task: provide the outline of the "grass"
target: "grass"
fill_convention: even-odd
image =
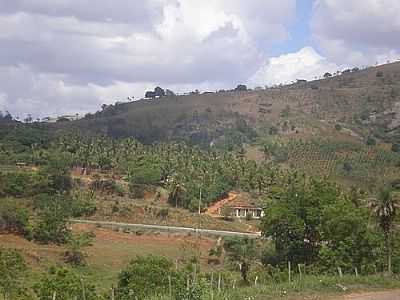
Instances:
[[[139,255],[146,255],[150,254],[164,256],[181,265],[183,261],[187,260],[200,251],[200,260],[202,268],[207,271],[209,267],[207,263],[209,249],[214,246],[215,240],[207,238],[202,238],[198,240],[193,236],[159,234],[153,233],[150,235],[139,233],[126,233],[109,229],[99,228],[95,226],[79,225],[73,225],[73,231],[94,231],[96,237],[92,246],[84,250],[87,252],[87,266],[76,268],[89,281],[94,283],[98,286],[100,291],[107,291],[111,286],[116,284],[118,273],[127,265],[130,260]],[[30,287],[51,265],[66,265],[63,261],[63,254],[65,250],[64,246],[48,245],[43,245],[28,241],[20,237],[12,235],[0,235],[0,246],[10,248],[14,248],[21,251],[31,270],[27,277],[26,283]]]
[[[396,289],[400,288],[400,282],[397,277],[388,278],[380,275],[366,276],[344,276],[340,278],[336,276],[318,276],[308,275],[301,279],[297,278],[291,282],[282,282],[280,283],[270,282],[256,286],[239,287],[227,286],[219,292],[215,285],[212,293],[209,284],[203,299],[206,300],[223,300],[227,299],[232,300],[268,300],[281,299],[298,300],[311,299],[316,300],[331,299],[342,299],[345,295],[363,292],[375,292],[385,290]],[[153,300],[159,299],[170,300],[170,298],[163,296],[149,298]]]

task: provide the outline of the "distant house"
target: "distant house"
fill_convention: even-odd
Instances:
[[[241,218],[251,218],[258,219],[264,216],[264,212],[262,206],[257,200],[252,198],[249,194],[241,193],[236,195],[233,199],[225,204],[224,207],[219,209],[219,215],[223,216],[223,209],[228,208],[232,217]]]

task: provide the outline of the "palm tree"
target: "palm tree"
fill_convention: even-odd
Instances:
[[[392,235],[393,231],[394,223],[399,205],[399,198],[395,197],[393,192],[390,187],[385,186],[380,188],[377,194],[376,198],[371,199],[371,206],[378,220],[380,227],[384,233],[385,245],[387,253],[387,258],[388,270],[389,276],[392,272]]]

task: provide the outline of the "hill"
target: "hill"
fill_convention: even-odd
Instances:
[[[398,140],[400,123],[400,62],[364,69],[347,70],[338,76],[310,82],[302,82],[285,86],[255,91],[228,91],[180,96],[172,96],[151,100],[142,100],[129,103],[106,106],[103,110],[78,121],[55,124],[56,129],[74,128],[85,132],[108,135],[114,137],[125,137],[132,136],[145,143],[169,140],[184,140],[198,144],[208,144],[226,134],[226,130],[232,129],[249,138],[253,137],[252,128],[261,136],[264,129],[275,125],[281,135],[295,133],[301,137],[319,134],[324,135],[338,123],[346,129],[341,135],[360,140],[373,136],[382,142],[394,142]]]

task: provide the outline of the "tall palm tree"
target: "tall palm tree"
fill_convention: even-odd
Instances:
[[[391,274],[392,272],[392,237],[394,224],[397,213],[397,210],[399,206],[399,198],[395,196],[391,188],[386,186],[380,188],[375,198],[371,199],[371,206],[378,220],[380,227],[384,233],[385,245],[387,253],[387,257],[388,273]]]

